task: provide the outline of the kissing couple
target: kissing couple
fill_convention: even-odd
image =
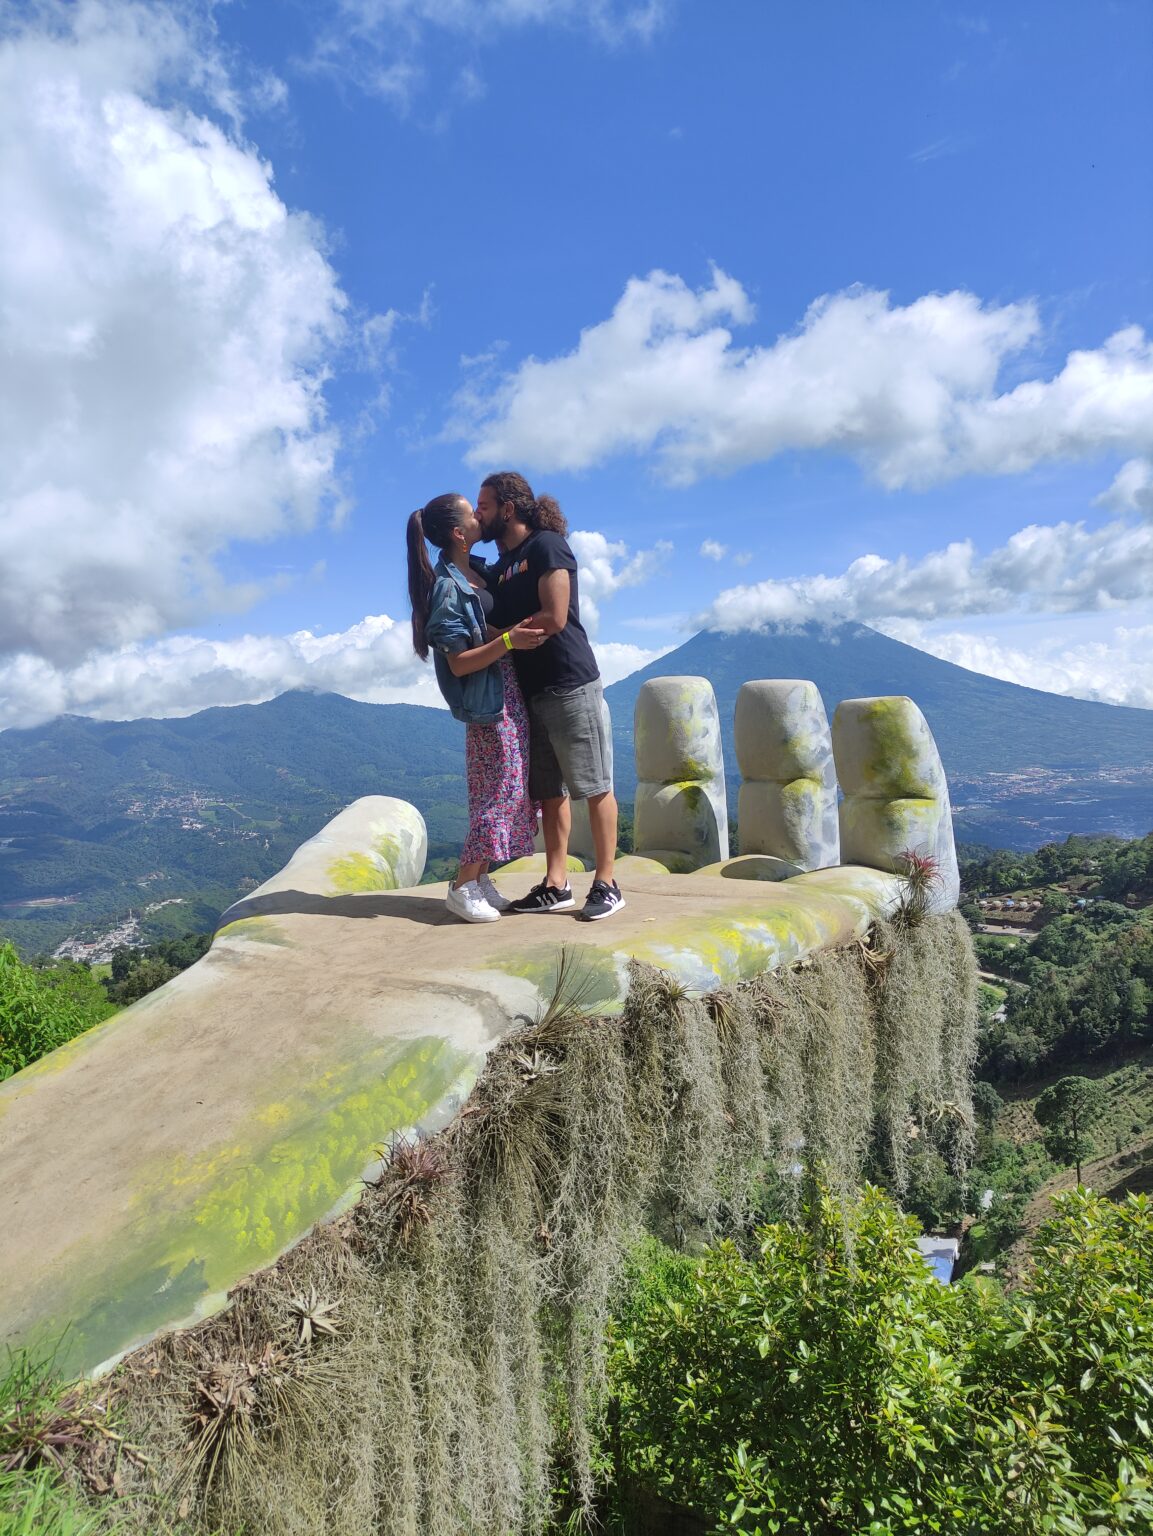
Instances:
[[[592,921],[610,916],[626,905],[614,877],[618,811],[613,789],[610,722],[597,663],[579,616],[578,564],[566,537],[567,523],[555,499],[536,496],[521,474],[502,471],[483,480],[475,508],[462,494],[440,495],[409,517],[407,531],[408,575],[414,650],[424,660],[432,650],[438,685],[454,717],[465,722],[469,826],[457,873],[445,901],[450,912],[467,922],[494,922],[504,913],[558,913],[576,906],[567,875],[572,800],[586,800],[595,856],[595,875],[579,917]],[[503,896],[490,877],[491,866],[533,853],[539,804],[546,855],[546,877],[518,901]],[[491,565],[472,553],[475,544],[493,540],[499,556]],[[440,553],[432,565],[428,544]]]

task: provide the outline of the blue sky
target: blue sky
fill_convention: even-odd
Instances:
[[[360,698],[437,700],[406,639],[401,527],[411,508],[447,488],[473,493],[487,470],[515,466],[562,502],[573,528],[605,676],[618,677],[708,623],[731,630],[812,618],[859,619],[956,662],[1052,690],[1153,707],[1153,6],[1049,0],[983,6],[677,0],[234,0],[228,4],[0,3],[0,135],[3,145],[0,311],[0,725],[26,725],[63,711],[118,718],[258,700],[291,686],[331,687]]]

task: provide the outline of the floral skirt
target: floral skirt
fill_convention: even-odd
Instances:
[[[528,793],[529,742],[529,719],[510,656],[501,659],[505,706],[501,720],[491,724],[467,724],[466,729],[466,766],[469,815],[469,828],[461,856],[462,864],[486,860],[498,862],[533,854],[536,825],[536,808]]]

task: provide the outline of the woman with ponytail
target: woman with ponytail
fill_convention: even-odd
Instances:
[[[471,548],[484,536],[472,505],[460,494],[438,496],[409,517],[407,531],[408,577],[414,650],[424,660],[432,649],[438,685],[454,716],[465,722],[469,826],[456,879],[451,883],[446,903],[452,913],[468,922],[494,922],[509,905],[488,876],[490,864],[533,853],[537,814],[528,792],[528,718],[511,662],[512,652],[535,649],[546,638],[543,630],[528,621],[509,626],[494,640],[487,640],[486,615],[493,605],[481,572],[470,559]],[[440,552],[434,566],[429,560],[428,543]]]

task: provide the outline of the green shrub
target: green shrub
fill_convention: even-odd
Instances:
[[[997,1533],[1001,1536],[1094,1536],[1150,1530],[1153,1519],[1153,1206],[1142,1196],[1116,1206],[1081,1191],[1057,1198],[1054,1217],[1040,1232],[1030,1284],[1007,1299],[989,1285],[940,1286],[914,1249],[916,1229],[879,1191],[869,1188],[848,1208],[822,1194],[799,1227],[777,1222],[762,1229],[759,1254],[747,1260],[729,1243],[718,1245],[698,1264],[688,1290],[682,1273],[654,1269],[636,1291],[612,1338],[611,1371],[620,1406],[619,1474],[746,1536],[785,1531],[830,1536],[895,1536],[899,1532]]]
[[[937,1283],[914,1246],[919,1227],[875,1189],[868,1187],[856,1206],[847,1210],[825,1194],[817,1198],[800,1226],[776,1222],[762,1229],[759,1254],[747,1261],[730,1242],[714,1247],[697,1267],[690,1296],[662,1295],[613,1340],[612,1368],[620,1401],[621,1445],[626,1469],[677,1501],[714,1516],[738,1487],[746,1509],[769,1521],[762,1529],[862,1531],[896,1491],[909,1500],[917,1520],[908,1529],[939,1530],[951,1504],[949,1491],[967,1411],[967,1391],[958,1365],[968,1328],[970,1299]]]
[[[100,985],[85,966],[69,962],[41,968],[22,962],[10,941],[0,945],[0,1081],[87,1030],[116,1011]]]

